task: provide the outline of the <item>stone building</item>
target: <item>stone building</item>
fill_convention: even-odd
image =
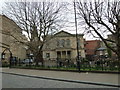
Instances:
[[[50,37],[48,37],[48,39],[45,43],[43,47],[43,57],[44,61],[53,61],[57,59],[64,60],[68,59],[69,60],[73,60],[71,61],[76,62],[77,52],[76,36],[75,34],[71,34],[67,32],[63,31],[61,31],[57,33],[56,34]],[[84,42],[83,34],[79,34],[78,37],[78,42],[79,52],[82,57],[85,58]]]
[[[10,56],[10,54],[9,49],[11,52],[13,57],[19,58],[21,59],[25,59],[26,57],[26,50],[24,45],[18,42],[19,41],[25,42],[27,41],[27,37],[26,39],[25,35],[22,34],[22,30],[21,29],[15,22],[4,15],[0,15],[0,34],[1,38],[0,43],[0,49],[1,47],[0,55],[0,57],[4,50],[5,55],[4,59],[9,60]]]

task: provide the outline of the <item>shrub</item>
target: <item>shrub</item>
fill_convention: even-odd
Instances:
[[[2,67],[10,66],[9,65],[9,61],[7,60],[2,60]]]

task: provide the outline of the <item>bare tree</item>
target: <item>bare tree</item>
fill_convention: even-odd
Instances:
[[[80,0],[76,2],[77,7],[78,11],[78,15],[83,19],[85,23],[88,27],[87,33],[88,32],[94,35],[95,34],[97,34],[98,37],[102,39],[101,40],[105,43],[105,45],[109,48],[114,52],[115,52],[118,57],[119,61],[120,59],[120,52],[119,54],[120,50],[120,1],[110,1],[112,2],[108,1],[110,0],[102,2],[101,0],[96,0],[98,1],[94,0],[93,2],[87,1],[89,2],[83,2]],[[103,36],[107,34],[111,34],[114,39],[108,39]],[[108,44],[110,43],[114,44],[115,47],[111,46],[113,45]]]
[[[36,65],[38,65],[38,62],[42,62],[43,64],[42,52],[42,48],[46,40],[46,38],[50,33],[54,33],[58,28],[59,25],[60,27],[60,22],[62,22],[63,18],[62,18],[60,13],[64,8],[63,9],[64,5],[62,2],[61,4],[56,2],[55,3],[53,2],[13,2],[9,3],[6,3],[8,9],[10,10],[7,13],[7,15],[13,19],[22,29],[23,32],[26,33],[27,38],[28,36],[28,41],[27,45],[29,49],[33,54],[35,58]]]

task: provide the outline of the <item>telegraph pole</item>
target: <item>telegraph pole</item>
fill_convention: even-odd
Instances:
[[[76,39],[77,51],[77,58],[76,63],[77,61],[77,67],[80,73],[80,62],[79,55],[80,57],[79,52],[78,39],[77,24],[76,11],[76,7],[75,0],[74,1],[74,10],[75,18],[75,22],[76,34]]]

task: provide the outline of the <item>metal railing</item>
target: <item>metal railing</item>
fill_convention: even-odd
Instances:
[[[69,58],[71,59],[65,58],[52,58],[50,59],[44,59],[44,63],[43,61],[44,66],[42,66],[41,62],[39,62],[39,66],[36,66],[35,62],[25,63],[22,62],[22,60],[16,60],[18,61],[11,62],[12,67],[17,67],[15,66],[24,67],[38,67],[38,68],[40,67],[45,68],[58,69],[73,70],[78,70],[76,62],[76,58]],[[119,63],[120,61],[116,59],[117,60],[103,59],[99,59],[95,61],[90,61],[84,58],[81,60],[80,59],[81,70],[90,71],[119,71],[118,69],[119,67]]]

